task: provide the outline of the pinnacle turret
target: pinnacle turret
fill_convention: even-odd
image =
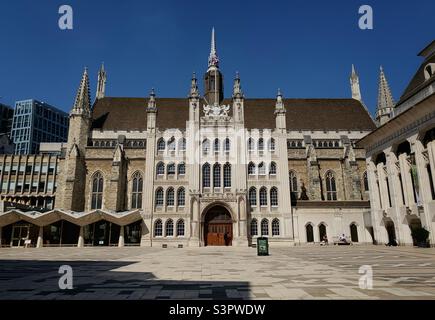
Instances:
[[[84,115],[90,117],[91,111],[91,103],[89,83],[88,72],[86,67],[82,76],[82,77],[80,85],[76,96],[74,105],[71,111],[71,114],[82,115]]]
[[[377,106],[376,119],[380,125],[381,125],[388,121],[395,104],[382,66],[380,68],[379,84],[378,97]]]

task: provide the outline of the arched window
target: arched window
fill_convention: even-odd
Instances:
[[[265,175],[266,173],[266,167],[264,163],[265,162],[261,162],[258,166],[258,174],[261,175]]]
[[[155,203],[156,207],[162,207],[164,202],[164,195],[163,190],[162,188],[158,188],[156,191],[155,198]]]
[[[213,187],[217,188],[221,187],[221,168],[220,164],[216,163],[213,167]]]
[[[100,144],[99,141],[94,141],[94,145],[95,147],[99,147]]]
[[[296,148],[296,142],[294,141],[291,142],[291,147],[294,148]]]
[[[248,141],[248,151],[253,151],[254,149],[254,140],[251,138],[249,138]]]
[[[267,219],[265,217],[263,220],[262,218],[261,225],[261,235],[264,236],[268,236],[269,234],[269,223]]]
[[[176,226],[177,232],[177,236],[179,237],[183,237],[185,234],[185,224],[183,219],[179,219],[177,222]]]
[[[280,223],[279,219],[275,218],[274,220],[273,218],[272,225],[272,236],[279,236],[280,234]]]
[[[132,180],[132,189],[131,208],[134,209],[138,209],[142,208],[142,200],[143,184],[143,180],[142,175],[138,172],[137,172],[133,175]]]
[[[92,184],[92,188],[91,205],[91,209],[101,209],[102,207],[103,187],[103,177],[100,171],[93,175]]]
[[[320,240],[321,242],[324,238],[325,236],[327,239],[327,233],[325,224],[321,223],[319,225],[319,234]]]
[[[178,175],[185,175],[185,163],[181,163],[179,164],[178,165]]]
[[[300,141],[297,142],[297,147],[301,148],[302,146],[302,142]]]
[[[226,153],[230,152],[230,139],[228,138],[226,138],[224,142],[224,150]]]
[[[255,187],[251,187],[249,190],[249,203],[251,207],[255,207],[257,204],[257,191]]]
[[[167,191],[166,204],[168,206],[174,206],[174,190],[171,186],[170,189],[169,187]]]
[[[326,186],[327,196],[327,200],[337,200],[337,196],[336,185],[335,177],[332,171],[328,171],[326,175]]]
[[[165,236],[170,237],[172,237],[174,234],[174,226],[173,221],[172,219],[168,219],[166,222],[165,229]]]
[[[181,187],[181,188],[178,189],[177,194],[177,206],[182,207],[186,206],[185,205],[185,189]]]
[[[202,144],[202,148],[203,152],[204,155],[208,154],[210,150],[210,141],[207,139],[205,139]]]
[[[312,224],[308,223],[310,224],[307,224],[305,228],[306,228],[306,233],[307,241],[308,243],[313,242],[314,242],[314,239],[313,228]]]
[[[158,141],[157,145],[157,149],[159,152],[163,152],[165,149],[165,140],[162,138],[161,137]]]
[[[269,170],[269,174],[272,175],[276,175],[277,171],[276,168],[276,164],[275,162],[271,162]]]
[[[351,223],[350,226],[351,241],[354,242],[358,242],[358,229],[356,224],[355,223]]]
[[[168,163],[167,170],[168,175],[174,175],[175,173],[175,165],[174,163],[170,163],[169,165]]]
[[[175,151],[176,147],[175,139],[173,136],[168,142],[168,147],[169,151]]]
[[[261,187],[260,192],[260,206],[267,206],[267,191],[266,187]]]
[[[157,165],[156,171],[157,175],[164,175],[165,170],[165,166],[163,162],[159,162]]]
[[[278,206],[278,191],[276,187],[272,187],[270,190],[270,198],[271,206],[276,207]]]
[[[367,172],[368,171],[364,172],[363,177],[364,187],[364,191],[369,191],[369,186]]]
[[[179,149],[179,151],[185,151],[186,149],[186,140],[185,138],[181,138],[179,141],[178,147]]]
[[[297,199],[298,197],[298,190],[297,177],[295,172],[294,171],[290,171],[289,174],[290,191],[291,191],[292,198]]]
[[[250,235],[253,236],[258,236],[258,225],[257,218],[256,220],[255,218],[251,220],[250,229]]]
[[[202,184],[204,188],[209,188],[210,186],[210,165],[207,163],[205,163],[202,168]]]
[[[248,165],[248,175],[255,175],[255,164],[252,162],[251,161]]]
[[[334,147],[338,148],[339,146],[339,142],[337,141],[334,142]]]
[[[224,182],[224,188],[230,188],[231,186],[231,165],[228,163],[227,162],[224,166],[224,178],[223,176]]]
[[[154,236],[157,237],[161,237],[163,234],[163,230],[162,221],[159,219],[155,221],[154,226]]]
[[[220,143],[219,139],[215,138],[217,139],[214,140],[213,149],[215,153],[219,153],[220,147]]]
[[[268,147],[269,151],[274,152],[275,150],[275,142],[274,138],[271,138],[268,142]]]
[[[328,142],[328,147],[332,148],[333,146],[333,142],[331,141]]]
[[[258,141],[258,149],[259,151],[263,151],[264,149],[264,142],[263,138],[260,138]]]

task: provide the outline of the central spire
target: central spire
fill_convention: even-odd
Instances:
[[[215,30],[213,26],[212,30],[211,41],[211,46],[210,53],[208,61],[208,66],[209,70],[213,68],[219,68],[219,59],[217,55],[216,48],[215,34]]]

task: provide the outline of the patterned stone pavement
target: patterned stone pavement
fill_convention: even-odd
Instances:
[[[271,248],[271,255],[258,257],[254,248],[218,247],[168,249],[131,247],[93,248],[0,249],[0,299],[167,299],[435,299],[435,248],[425,249],[406,247],[356,246],[304,246],[285,248]],[[60,276],[58,272],[60,265],[71,265],[73,272],[73,290],[60,290],[58,284]],[[359,289],[359,268],[363,265],[370,265],[373,270],[373,290]]]

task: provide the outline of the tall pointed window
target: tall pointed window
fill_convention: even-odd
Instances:
[[[224,188],[230,188],[231,186],[231,165],[228,163],[227,162],[224,166]]]
[[[275,218],[274,220],[273,218],[272,225],[272,236],[279,236],[280,234],[280,223],[279,219]]]
[[[156,191],[155,196],[155,206],[158,207],[162,207],[164,202],[164,193],[162,188],[158,188]]]
[[[207,155],[209,153],[210,149],[210,141],[207,139],[205,139],[202,144],[202,150],[204,155]]]
[[[257,218],[256,220],[255,218],[251,220],[250,229],[250,235],[253,236],[257,236],[258,234],[258,225]]]
[[[260,190],[260,206],[267,206],[267,191],[266,187],[262,187]]]
[[[337,196],[336,183],[335,177],[332,171],[328,171],[326,175],[326,186],[327,196],[327,200],[337,200]]]
[[[163,234],[163,228],[162,221],[159,219],[157,219],[154,224],[154,236],[157,237],[161,237]]]
[[[257,204],[257,189],[255,187],[251,187],[249,190],[249,203],[251,207],[255,207]]]
[[[276,207],[278,206],[278,191],[276,187],[272,187],[270,190],[270,198],[271,206]]]
[[[181,187],[181,188],[178,189],[177,194],[177,206],[180,207],[184,207],[185,205],[185,189]]]
[[[227,137],[224,141],[224,151],[227,153],[231,152],[230,151],[230,139],[228,138]]]
[[[175,173],[175,165],[174,163],[170,163],[169,165],[168,163],[167,170],[168,175],[174,175]]]
[[[248,141],[248,151],[253,151],[255,147],[254,146],[254,140],[251,138],[249,138]]]
[[[185,163],[181,163],[179,164],[178,165],[178,175],[185,175]]]
[[[163,162],[159,162],[157,165],[156,171],[157,175],[164,175],[165,171],[165,166]]]
[[[266,173],[266,167],[264,162],[261,162],[258,166],[258,174],[261,175],[265,175]]]
[[[252,162],[251,161],[248,165],[248,175],[255,175],[255,164]]]
[[[220,164],[216,163],[213,167],[213,187],[217,188],[221,187],[221,168]]]
[[[202,184],[204,188],[209,188],[210,186],[210,164],[206,163],[205,163],[202,168]]]
[[[165,140],[162,138],[161,137],[158,141],[157,145],[157,149],[159,152],[163,152],[165,149]]]
[[[174,206],[174,190],[171,186],[169,189],[168,187],[166,201],[166,205],[170,207]]]
[[[137,172],[133,175],[132,184],[132,189],[131,208],[134,209],[138,209],[142,208],[142,200],[143,184],[143,180],[142,175],[138,172]]]
[[[178,144],[179,151],[185,151],[186,149],[186,140],[185,138],[181,138],[179,141],[179,146]]]
[[[276,175],[277,171],[276,168],[276,164],[275,162],[271,162],[269,172],[270,175]]]
[[[262,218],[261,225],[261,235],[264,236],[268,236],[269,234],[269,222],[265,217],[263,220]]]
[[[103,187],[103,178],[102,173],[98,172],[93,176],[92,185],[92,190],[91,205],[91,209],[101,209],[102,207]]]
[[[220,143],[219,139],[215,138],[217,139],[214,140],[213,149],[215,153],[219,153],[220,149]]]
[[[167,236],[172,237],[174,234],[174,224],[172,219],[168,219],[166,222],[165,229],[165,236]]]
[[[275,140],[276,139],[272,138],[268,141],[268,145],[269,151],[274,152],[275,150]]]
[[[368,171],[364,172],[363,177],[364,187],[364,191],[369,191],[369,186],[367,172]]]
[[[185,234],[185,224],[183,219],[179,219],[177,222],[176,226],[177,228],[177,236],[179,237],[183,237]]]
[[[175,151],[176,147],[176,144],[175,139],[173,136],[168,142],[168,147],[169,151]]]
[[[258,149],[259,151],[263,151],[264,149],[264,142],[263,138],[260,138],[258,141]]]
[[[298,197],[298,192],[297,177],[295,172],[294,171],[290,171],[289,174],[289,178],[290,188],[292,199],[295,199],[295,201]]]

